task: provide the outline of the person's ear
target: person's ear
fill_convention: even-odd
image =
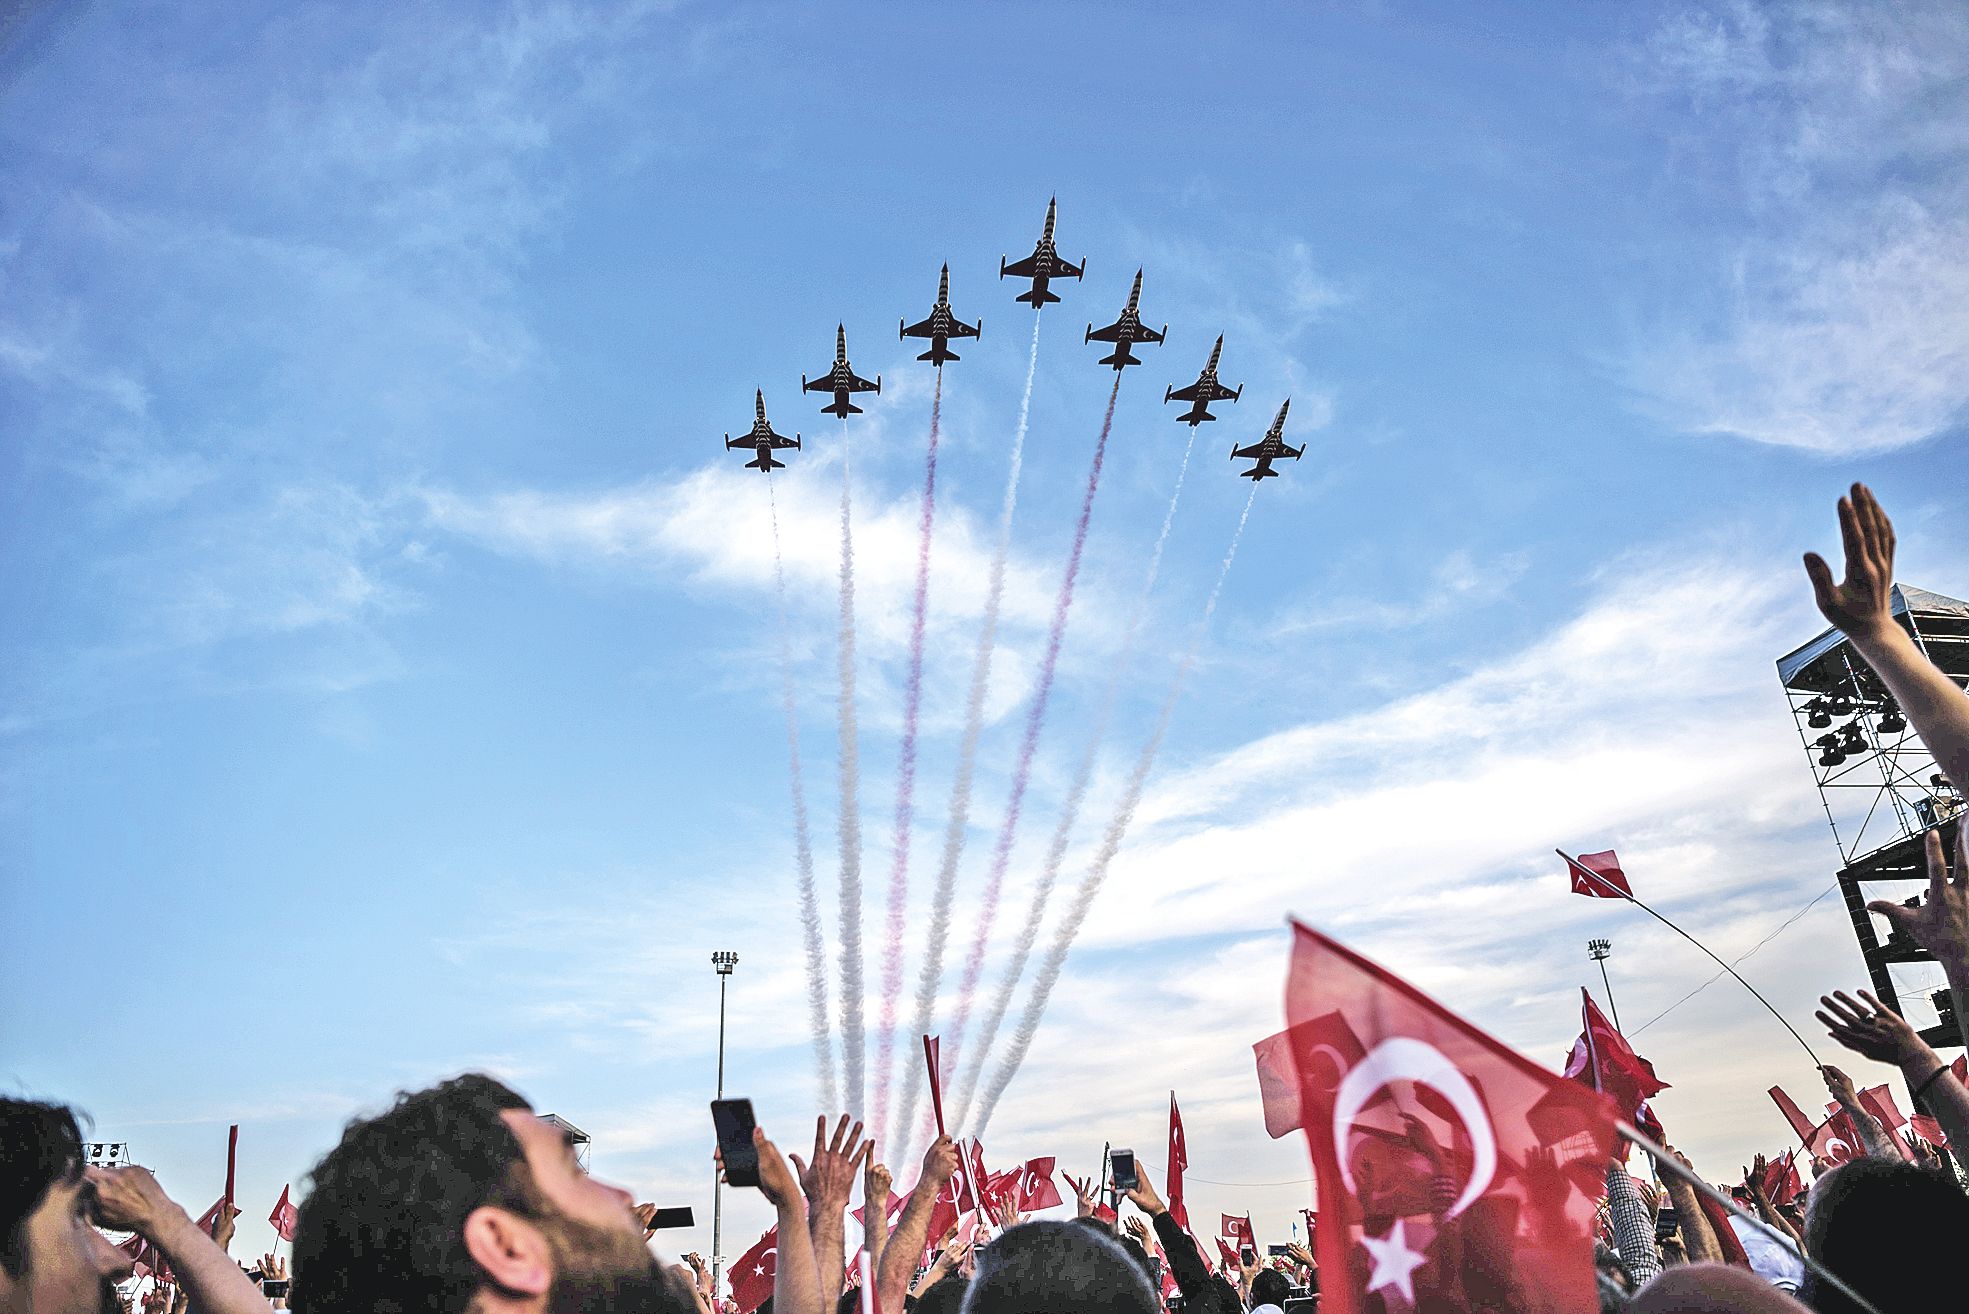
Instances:
[[[551,1251],[544,1236],[536,1225],[506,1210],[491,1206],[480,1206],[467,1217],[463,1230],[467,1251],[493,1285],[520,1295],[545,1295],[554,1277]]]

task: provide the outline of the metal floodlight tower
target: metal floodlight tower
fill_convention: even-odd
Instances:
[[[1897,933],[1882,943],[1873,916],[1867,912],[1868,885],[1927,880],[1923,836],[1939,830],[1946,848],[1952,846],[1964,801],[1948,783],[1889,692],[1840,631],[1833,628],[1777,661],[1777,668],[1843,863],[1837,880],[1876,995],[1897,1012],[1904,1012],[1889,966],[1933,960],[1931,955]],[[1959,685],[1969,685],[1969,603],[1898,583],[1892,590],[1892,615],[1927,658]],[[1963,1045],[1953,1019],[1939,1016],[1937,1024],[1920,1029],[1924,1040],[1936,1047]]]
[[[723,1099],[726,1003],[727,983],[738,961],[738,955],[731,951],[714,951],[710,959],[718,977],[720,992],[716,1098]],[[714,1173],[713,1243],[712,1270],[714,1301],[718,1292],[722,1269],[721,1234],[721,1197],[722,1183]]]
[[[1588,941],[1589,957],[1598,964],[1601,972],[1610,1010],[1616,1031],[1621,1030],[1617,1007],[1611,987],[1605,960],[1610,956],[1611,944],[1609,940],[1602,938],[1593,938]]]

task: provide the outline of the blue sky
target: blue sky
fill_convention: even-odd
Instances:
[[[861,591],[860,690],[871,946],[879,944],[930,376],[888,326],[926,313],[945,260],[957,311],[985,328],[946,374],[912,906],[921,925],[1031,331],[995,261],[1026,252],[1055,193],[1063,254],[1092,263],[1045,318],[959,926],[973,910],[1111,373],[1071,333],[1113,317],[1142,266],[1144,318],[1171,331],[1126,378],[1005,914],[1015,920],[1120,648],[1187,437],[1160,389],[1192,379],[1218,332],[1242,400],[1204,430],[1067,877],[1077,881],[1189,639],[1248,488],[1222,459],[1288,397],[1305,458],[1265,485],[1138,817],[986,1149],[1092,1166],[1105,1139],[1159,1162],[1167,1090],[1185,1104],[1197,1208],[1243,1209],[1281,1232],[1304,1187],[1216,1187],[1305,1177],[1303,1151],[1262,1137],[1247,1044],[1276,1027],[1288,910],[1336,933],[1553,1063],[1575,1032],[1586,936],[1609,935],[1623,1016],[1655,1014],[1708,976],[1694,952],[1607,906],[1566,898],[1549,849],[1618,847],[1639,888],[1730,954],[1750,948],[1829,884],[1836,861],[1770,662],[1818,630],[1795,554],[1833,546],[1832,499],[1864,477],[1898,518],[1905,579],[1960,596],[1969,286],[1960,105],[1969,23],[1954,7],[1281,5],[1003,6],[975,10],[678,5],[236,9],[217,5],[97,5],[15,19],[0,53],[0,603],[7,661],[0,675],[1,1070],[8,1084],[76,1101],[199,1209],[217,1192],[225,1123],[240,1120],[249,1246],[274,1198],[357,1112],[460,1067],[487,1066],[597,1135],[595,1170],[705,1216],[716,947],[738,950],[729,1083],[788,1141],[816,1101],[806,1037],[764,482],[721,448],[763,387],[776,426],[809,442],[777,476],[808,780],[832,936],[837,425],[797,392],[845,322],[854,365],[886,386],[851,429]],[[1815,1082],[1780,1031],[1718,987],[1646,1032],[1671,1132],[1717,1175],[1784,1138],[1762,1088]],[[1798,1022],[1819,990],[1863,979],[1837,900],[1822,901],[1751,962]],[[738,1201],[731,1235],[748,1243],[766,1214]]]

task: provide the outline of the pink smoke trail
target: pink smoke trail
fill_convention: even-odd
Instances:
[[[958,868],[967,835],[973,774],[982,730],[997,629],[1035,379],[1042,318],[1035,313],[1027,373],[1011,449],[966,710],[965,729],[953,777],[943,846],[916,988],[909,1036],[927,1033],[941,982]],[[921,1063],[905,1062],[902,1094],[889,1145],[902,1147],[889,1161],[898,1164],[909,1162],[918,1131],[914,1111],[925,1077]]]
[[[1117,372],[1091,465],[1068,558],[1013,775],[1006,808],[980,903],[978,919],[960,988],[956,1016],[944,1035],[944,1052],[960,1054],[1020,817],[1039,737],[1044,725],[1065,629],[1100,480],[1121,378]]]
[[[858,797],[859,767],[856,697],[855,590],[852,527],[850,450],[844,434],[840,512],[841,540],[838,645],[838,710],[840,811],[837,821],[841,868],[839,893],[841,926],[840,966],[842,986],[842,1043],[847,1111],[859,1116],[863,1108],[866,1047],[863,980],[861,838]]]
[[[927,448],[926,471],[919,516],[919,544],[907,678],[905,688],[903,733],[899,752],[894,851],[889,887],[874,1109],[870,1127],[881,1128],[887,1115],[897,1006],[902,977],[913,806],[939,440],[942,371],[938,367]]]
[[[779,653],[782,678],[782,699],[789,753],[789,778],[795,839],[796,879],[807,977],[810,1026],[823,1108],[833,1109],[838,1103],[838,1082],[828,1015],[827,970],[817,893],[808,808],[806,800],[780,534],[776,508],[776,493],[768,470],[768,489],[774,551],[774,570],[779,628]]]
[[[1034,948],[1085,796],[1090,786],[1104,739],[1128,674],[1184,486],[1198,430],[1193,424],[1179,471],[1119,653],[1112,666],[1103,701],[1056,823],[1025,922],[977,1038],[964,1057],[964,1070],[953,1087],[954,1125],[962,1125],[985,1063]]]
[[[1151,735],[1143,749],[1087,873],[1035,978],[1033,991],[1006,1055],[1002,1058],[986,1090],[978,1118],[969,1134],[980,1136],[1033,1041],[1073,943],[1125,837],[1184,684],[1195,663],[1255,502],[1257,487],[1255,480],[1193,639],[1174,676]]]

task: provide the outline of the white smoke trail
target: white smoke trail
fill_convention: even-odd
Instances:
[[[1015,1075],[1033,1041],[1073,943],[1125,837],[1185,681],[1193,667],[1212,618],[1254,504],[1258,486],[1254,481],[1195,635],[1174,676],[1152,732],[1141,753],[1114,814],[1079,889],[1035,977],[1032,993],[1009,1048],[988,1083],[971,1136],[981,1136],[998,1102]]]
[[[846,438],[844,421],[840,515],[841,527],[838,714],[840,810],[839,814],[842,1017],[842,1043],[847,1111],[859,1118],[865,1098],[865,1045],[862,926],[861,836],[858,799],[859,781],[858,734],[856,707],[855,592],[852,526],[850,446]]]
[[[952,1125],[961,1127],[987,1058],[1036,943],[1053,891],[1113,713],[1132,664],[1141,626],[1146,615],[1193,453],[1198,426],[1192,425],[1173,491],[1116,661],[1091,735],[1085,747],[1053,833],[1028,913],[999,987],[977,1037],[963,1057],[965,1065],[956,1086]]]
[[[941,981],[957,873],[967,832],[973,774],[981,734],[1003,592],[1040,340],[1040,318],[1036,313],[1026,377],[1011,452],[971,683],[967,697],[965,730],[953,780],[944,841],[915,999],[909,1040],[927,1032]],[[901,1165],[914,1148],[916,1106],[924,1079],[922,1062],[905,1060],[901,1095],[889,1144],[901,1146],[901,1153],[889,1161]],[[905,1056],[916,1052],[908,1042],[900,1048]]]
[[[810,1023],[823,1108],[834,1109],[840,1100],[828,1011],[827,970],[818,902],[808,810],[805,791],[783,563],[774,487],[768,471],[768,488],[773,540],[783,707],[788,745],[791,805],[795,836],[796,881],[807,974]]]

